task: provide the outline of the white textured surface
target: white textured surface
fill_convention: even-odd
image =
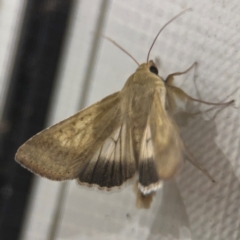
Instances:
[[[164,185],[163,191],[158,193],[150,210],[136,210],[135,205],[135,197],[131,186],[113,193],[106,193],[83,187],[77,186],[75,182],[70,183],[63,211],[63,215],[57,239],[61,240],[88,239],[141,239],[152,240],[156,239],[171,240],[177,239],[188,240],[219,240],[223,239],[236,240],[240,239],[240,172],[239,149],[240,109],[229,107],[221,111],[214,120],[211,113],[189,119],[187,126],[183,127],[183,134],[190,149],[202,165],[207,169],[217,182],[213,184],[198,170],[186,162],[176,183],[170,182]],[[192,7],[193,11],[187,13],[173,23],[162,33],[152,51],[151,58],[160,57],[160,75],[166,77],[169,73],[185,70],[196,60],[199,64],[195,80],[202,99],[215,102],[221,101],[229,95],[236,100],[236,106],[239,106],[240,92],[235,90],[240,87],[240,24],[240,5],[238,0],[225,1],[193,0],[174,1],[164,0],[141,1],[133,0],[111,1],[104,33],[115,40],[141,62],[145,61],[148,49],[159,28],[182,10],[188,7]],[[99,7],[99,0],[81,0],[77,6],[65,53],[66,57],[63,61],[59,76],[59,83],[52,110],[52,123],[63,119],[76,111],[87,61]],[[94,72],[88,102],[90,104],[113,92],[120,90],[127,79],[136,69],[136,64],[118,49],[106,40],[102,40],[96,64],[93,68]],[[41,180],[32,204],[26,229],[26,239],[46,239],[46,229],[37,229],[42,224],[48,228],[51,217],[47,210],[51,213],[53,207],[56,203],[56,191],[58,183],[53,184],[46,180]],[[177,78],[182,88],[191,95],[198,96],[193,79],[193,71],[186,76]]]

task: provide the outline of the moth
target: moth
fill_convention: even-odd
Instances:
[[[178,99],[185,101],[190,100],[218,106],[221,103],[211,103],[195,99],[173,84],[174,76],[184,74],[193,68],[195,64],[185,71],[171,74],[164,80],[158,74],[158,69],[154,61],[149,60],[151,50],[157,38],[163,29],[172,21],[184,13],[187,9],[176,16],[161,28],[151,46],[145,63],[140,64],[127,52],[112,40],[108,39],[124,51],[138,64],[138,68],[128,79],[121,91],[114,93],[98,102],[82,110],[76,114],[37,134],[30,139],[19,148],[15,158],[17,162],[34,173],[52,180],[59,180],[57,181],[76,179],[80,185],[96,186],[100,189],[110,190],[115,187],[119,187],[137,175],[137,181],[135,188],[137,195],[137,207],[142,208],[148,208],[156,191],[162,186],[162,182],[173,178],[179,171],[183,162],[184,154],[188,156],[189,160],[212,180],[213,180],[206,170],[199,165],[189,153],[183,142],[178,128],[174,120],[173,115]]]

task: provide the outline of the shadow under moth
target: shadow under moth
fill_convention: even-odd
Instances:
[[[148,208],[156,191],[162,186],[162,182],[173,178],[179,170],[183,162],[183,156],[187,155],[191,163],[214,181],[207,171],[199,165],[189,153],[182,139],[178,128],[174,120],[173,116],[178,100],[185,102],[190,100],[212,105],[226,105],[234,102],[218,103],[211,103],[196,99],[188,95],[183,90],[173,85],[174,77],[186,73],[196,65],[194,63],[187,71],[170,74],[164,81],[158,74],[158,69],[154,61],[149,60],[151,50],[158,36],[167,25],[186,11],[186,10],[176,16],[161,28],[151,46],[145,63],[140,64],[127,52],[111,39],[105,37],[130,56],[137,63],[138,68],[128,79],[121,91],[114,93],[98,102],[82,110],[74,115],[35,135],[19,148],[15,156],[16,161],[34,173],[52,180],[67,180],[76,179],[80,185],[96,186],[100,189],[110,190],[115,187],[119,187],[137,175],[137,182],[135,186],[137,197],[137,208]]]

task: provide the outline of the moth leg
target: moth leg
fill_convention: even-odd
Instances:
[[[226,106],[231,104],[234,103],[234,100],[228,101],[230,102],[220,103],[215,103],[209,102],[194,98],[187,94],[182,90],[180,88],[173,86],[174,76],[177,76],[185,74],[190,71],[193,67],[197,66],[198,63],[196,62],[194,62],[188,69],[182,72],[178,72],[170,74],[167,78],[166,77],[165,83],[167,87],[168,88],[172,90],[176,95],[182,99],[186,99],[201,103],[209,105],[221,106],[226,105]]]
[[[192,113],[192,115],[196,115],[204,113],[207,113],[212,111],[216,109],[216,106],[215,106],[213,107],[212,107],[206,110],[202,111],[200,111]],[[216,119],[217,115],[222,111],[229,105],[225,104],[227,105],[224,104],[223,108],[222,108],[218,110],[217,111],[211,119],[212,120]]]
[[[177,76],[185,74],[190,71],[190,70],[196,66],[197,66],[198,63],[196,62],[194,62],[188,69],[182,72],[178,72],[170,74],[166,79],[165,81],[166,85],[171,86],[172,86],[174,80],[174,76]]]
[[[193,101],[202,103],[204,104],[218,106],[229,105],[235,102],[236,101],[232,100],[227,102],[221,103],[223,102],[217,103],[209,102],[194,98],[187,94],[181,89],[177,87],[173,86],[166,86],[169,88],[179,97],[181,98],[179,99],[185,99]]]
[[[185,152],[187,156],[189,162],[191,163],[197,168],[201,171],[214,183],[216,182],[212,176],[208,173],[208,171],[199,164],[189,149],[186,145],[187,144],[183,143],[184,145]]]

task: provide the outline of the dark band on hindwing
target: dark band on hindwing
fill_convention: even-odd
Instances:
[[[135,168],[135,164],[127,163],[127,161],[124,161],[124,163],[117,161],[112,161],[105,159],[100,159],[94,163],[89,162],[81,172],[78,177],[78,180],[82,183],[86,183],[100,186],[101,187],[111,188],[116,186],[120,186],[126,181],[134,176],[136,170]]]
[[[157,172],[155,163],[154,162],[153,158],[149,158],[141,162],[139,166],[139,182],[142,186],[146,187],[150,185],[159,181],[160,180]]]

